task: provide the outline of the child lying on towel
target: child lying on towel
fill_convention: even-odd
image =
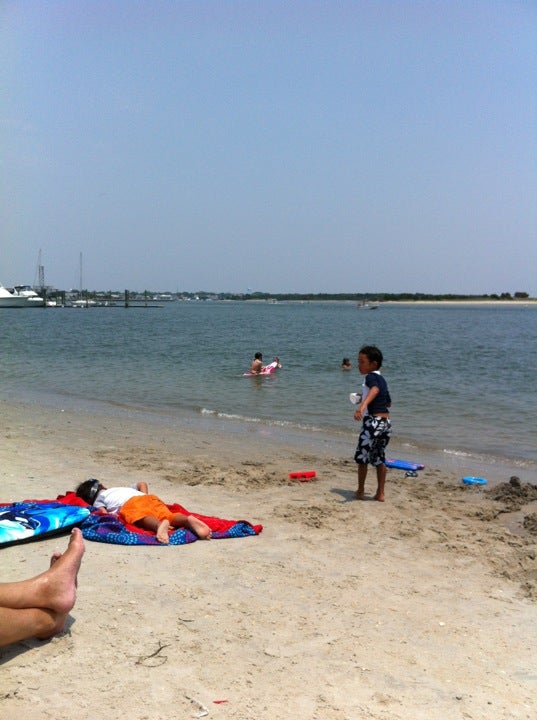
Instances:
[[[168,508],[156,495],[148,494],[148,484],[140,481],[131,487],[119,487],[108,489],[97,480],[91,479],[80,484],[76,490],[76,495],[97,509],[101,509],[108,513],[117,513],[123,522],[132,524],[155,533],[157,540],[165,545],[169,543],[168,528],[187,528],[197,535],[201,539],[211,539],[211,530],[206,523],[192,515],[187,516],[181,513],[173,513]]]

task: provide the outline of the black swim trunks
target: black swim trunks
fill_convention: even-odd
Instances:
[[[354,457],[355,462],[359,464],[369,464],[373,466],[378,466],[384,464],[385,460],[385,450],[389,442],[392,432],[390,419],[368,415],[364,418],[363,423]]]

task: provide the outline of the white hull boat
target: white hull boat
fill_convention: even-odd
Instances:
[[[30,307],[42,307],[44,304],[43,298],[38,295],[30,286],[17,286],[12,290],[7,289],[2,285],[0,285],[0,308],[11,307],[15,308]]]

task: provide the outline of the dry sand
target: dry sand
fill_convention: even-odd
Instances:
[[[22,405],[2,403],[4,421],[0,454],[2,501],[56,497],[92,475],[108,485],[147,480],[151,490],[169,502],[180,502],[193,511],[264,524],[258,537],[201,542],[179,547],[129,547],[87,542],[77,600],[64,633],[48,642],[27,641],[0,650],[0,713],[2,717],[72,719],[126,717],[135,720],[201,717],[217,720],[303,720],[534,719],[537,715],[537,505],[533,487],[468,488],[442,471],[427,468],[418,478],[405,478],[402,472],[388,471],[387,503],[355,501],[356,469],[348,458],[311,456],[291,447],[263,442],[255,432],[245,438],[161,426],[151,428],[135,417],[100,418],[55,410],[45,415]],[[66,547],[66,536],[1,549],[3,582],[41,573],[54,550]],[[289,481],[288,472],[314,468],[319,476],[312,483]]]

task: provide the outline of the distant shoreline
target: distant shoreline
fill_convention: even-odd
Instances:
[[[502,306],[506,305],[515,306],[529,306],[527,305],[537,306],[537,299],[530,299],[504,300],[489,300],[483,299],[469,300],[392,300],[382,301],[377,304],[381,305],[479,305]]]
[[[508,306],[533,306],[537,307],[537,298],[523,299],[500,300],[492,299],[462,299],[458,300],[452,299],[440,300],[388,300],[370,301],[371,305],[377,307],[391,305],[435,305],[454,306],[461,305]],[[309,299],[284,299],[280,300],[270,299],[247,299],[242,302],[266,304],[289,303],[313,303],[317,302],[326,303],[338,303],[351,304],[355,305],[358,301],[346,299],[321,299],[317,298]]]
[[[34,287],[35,292],[44,299],[47,306],[141,306],[154,306],[157,301],[163,305],[172,302],[226,301],[270,304],[295,302],[301,304],[308,302],[354,303],[366,309],[373,309],[380,305],[391,304],[403,304],[407,305],[428,304],[458,305],[463,304],[488,305],[537,305],[537,297],[533,297],[527,292],[475,294],[402,292],[398,293],[381,292],[361,293],[342,292],[336,293],[255,292],[249,293],[215,292],[200,291],[195,293],[190,292],[148,291],[139,292],[134,290],[117,291],[105,291],[93,290],[67,291],[42,287]]]

